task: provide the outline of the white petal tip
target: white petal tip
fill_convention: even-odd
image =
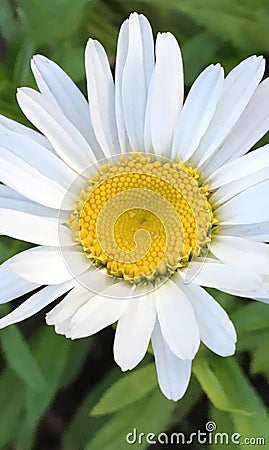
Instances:
[[[121,366],[119,365],[120,368],[122,372],[125,372],[129,370],[132,370],[132,367]]]
[[[234,346],[234,348],[228,352],[227,351],[225,355],[222,355],[226,357],[233,356],[234,355],[236,350],[236,346]]]
[[[162,388],[161,390],[164,395],[167,399],[175,402],[183,398],[185,394],[188,387],[189,383],[185,386],[185,388],[181,390],[176,390],[173,392],[165,392]],[[180,374],[179,375],[180,377]]]
[[[229,351],[225,350],[227,351],[223,351],[215,352],[218,356],[225,357],[229,357],[234,355],[235,353],[235,346],[234,349]]]
[[[118,362],[116,358],[115,361],[120,368],[122,372],[125,372],[129,370],[133,370],[137,365],[138,364],[137,362],[134,364],[128,363],[130,364],[126,363],[128,364],[124,363],[126,364],[119,363],[119,360]]]
[[[172,33],[168,32],[159,32],[157,35],[156,44],[160,39],[164,40],[169,41],[174,44],[175,43],[178,47],[178,43],[175,37]]]
[[[194,344],[192,348],[188,349],[185,350],[185,352],[179,355],[180,354],[176,354],[177,357],[185,361],[192,361],[195,357],[199,349],[200,343],[200,339],[198,340],[197,338],[197,343]]]
[[[126,20],[134,19],[137,19],[139,16],[140,15],[136,12],[132,12],[131,14],[130,12],[129,19]]]
[[[235,343],[231,342],[225,346],[216,346],[216,348],[208,347],[212,351],[219,356],[223,357],[227,357],[235,355],[236,347]]]
[[[68,338],[72,340],[75,339],[73,336],[72,332],[70,331],[68,331],[64,333],[64,335],[67,339]],[[55,329],[56,331],[56,326]]]
[[[43,55],[41,54],[36,54],[32,56],[31,60],[38,61],[38,60],[43,61],[48,59]]]
[[[85,52],[87,52],[85,53],[89,52],[92,47],[93,45],[94,47],[94,42],[92,38],[89,38],[86,44]]]
[[[54,319],[50,317],[49,314],[49,312],[45,317],[45,321],[47,325],[53,325],[54,327],[55,323],[53,320]]]
[[[17,99],[23,96],[27,96],[27,91],[31,88],[24,87],[20,87],[19,89],[18,87],[16,93]]]
[[[176,395],[166,396],[168,400],[176,402],[181,399],[184,395],[185,393],[184,394],[177,396],[179,395]]]
[[[49,61],[44,55],[38,54],[34,55],[33,55],[30,61],[30,65],[32,70],[37,70],[37,71],[43,66],[47,63],[47,66]]]

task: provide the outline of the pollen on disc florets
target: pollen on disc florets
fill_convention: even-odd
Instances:
[[[116,164],[107,163],[99,167],[77,198],[68,224],[75,233],[76,240],[80,242],[88,258],[99,268],[106,268],[109,274],[136,282],[147,280],[153,281],[170,275],[180,268],[185,267],[193,256],[201,256],[208,247],[212,226],[217,222],[208,199],[209,193],[207,185],[201,183],[198,171],[178,160],[170,161],[165,158],[158,158],[154,155],[147,156],[141,153],[133,152],[126,156],[121,156]]]

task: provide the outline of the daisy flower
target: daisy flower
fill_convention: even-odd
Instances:
[[[133,13],[121,26],[118,40],[114,82],[105,50],[99,42],[89,38],[85,55],[88,101],[60,67],[41,55],[34,56],[30,64],[39,90],[20,88],[17,95],[19,106],[39,132],[0,116],[0,211],[0,233],[35,244],[33,248],[17,254],[0,266],[1,282],[0,299],[2,303],[35,291],[26,301],[0,320],[0,328],[26,319],[64,295],[63,299],[47,314],[46,321],[59,333],[73,339],[89,336],[116,322],[114,359],[123,371],[132,369],[144,358],[151,340],[160,388],[167,398],[177,400],[182,397],[189,383],[192,362],[201,342],[218,355],[229,356],[235,352],[236,332],[226,312],[204,288],[211,287],[238,296],[268,301],[269,259],[269,207],[269,149],[267,145],[247,153],[269,129],[269,79],[262,81],[265,65],[263,57],[252,56],[243,61],[226,76],[220,64],[208,66],[196,79],[183,104],[184,77],[180,47],[171,33],[158,33],[155,45],[150,24],[144,16]]]

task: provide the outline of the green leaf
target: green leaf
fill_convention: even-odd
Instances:
[[[149,445],[145,437],[140,444],[137,440],[137,433],[141,432],[146,434],[151,433],[156,434],[165,430],[169,423],[173,411],[175,407],[175,403],[166,399],[161,393],[159,388],[155,388],[152,392],[142,399],[125,407],[112,417],[102,428],[90,442],[85,450],[124,450],[128,447],[127,434],[132,442],[132,448],[137,449],[146,449]]]
[[[213,288],[206,288],[206,291],[210,293],[209,294],[213,296],[216,301],[228,312],[233,311],[237,309],[241,306],[242,299],[233,295],[218,290]]]
[[[24,397],[24,388],[23,384],[13,372],[8,368],[3,371],[3,372],[0,378],[0,448],[4,449],[14,436],[16,434],[16,430],[19,423],[21,423],[23,409]]]
[[[88,338],[89,339],[83,339],[72,341],[70,343],[70,347],[67,360],[65,365],[65,369],[62,374],[61,387],[64,388],[71,384],[78,375],[82,367],[91,348],[92,344],[92,339]]]
[[[268,377],[269,377],[269,361],[268,354],[269,344],[269,340],[268,333],[265,337],[263,343],[262,341],[258,347],[257,347],[253,353],[251,364],[251,373],[254,374],[258,373],[262,373]]]
[[[239,308],[230,315],[232,321],[235,323],[237,332],[238,332],[239,336],[248,333],[252,337],[254,332],[269,329],[269,309],[267,304],[252,301]]]
[[[230,413],[218,410],[211,406],[209,416],[211,421],[213,420],[216,426],[216,430],[211,433],[212,444],[210,445],[210,449],[215,450],[219,450],[221,443],[221,433],[223,436],[223,442],[231,449],[245,449],[246,445],[245,440],[247,438],[264,438],[266,443],[268,440],[268,419],[265,414],[261,415],[259,414],[252,416],[244,416],[234,413]],[[234,435],[237,443],[238,440],[239,444],[233,443],[233,435]],[[259,448],[260,446],[252,444],[251,448]]]
[[[16,57],[16,60],[14,66],[13,77],[13,81],[16,86],[26,85],[30,86],[29,85],[32,78],[30,70],[30,61],[32,56],[34,52],[34,48],[32,43],[29,38],[25,38],[21,45],[20,49]]]
[[[173,416],[171,422],[171,426],[176,426],[174,425],[180,426],[181,423],[195,406],[199,402],[200,402],[203,396],[203,392],[200,387],[200,386],[195,377],[192,377],[190,383],[186,392],[183,398],[178,401],[175,405],[175,408],[173,412]]]
[[[7,361],[10,367],[13,371],[29,388],[37,393],[41,391],[48,391],[48,383],[39,368],[30,350],[28,345],[24,339],[23,336],[16,326],[13,325],[6,328],[1,331],[1,342],[5,355]]]
[[[198,24],[206,29],[216,37],[226,43],[231,42],[237,46],[242,50],[253,51],[264,49],[265,52],[268,47],[269,37],[268,27],[261,18],[264,14],[268,15],[268,5],[262,0],[256,0],[255,7],[253,10],[253,3],[246,4],[246,0],[203,0],[203,3],[199,0],[182,0],[178,2],[177,0],[167,0],[167,5],[171,6],[185,14],[191,18]]]
[[[75,83],[82,81],[83,85],[81,90],[86,93],[85,73],[84,62],[84,47],[80,45],[75,47],[73,42],[65,43],[65,46],[59,46],[54,54],[54,59],[65,71],[72,79]]]
[[[54,0],[49,0],[42,2],[35,0],[18,0],[18,12],[24,32],[31,40],[36,48],[49,42],[51,42],[59,37],[64,40],[64,36],[68,34],[70,29],[72,29],[77,17],[80,13],[81,8],[89,1],[87,0],[78,0],[75,2],[68,0],[63,0],[55,2]]]
[[[106,422],[108,416],[90,416],[89,412],[99,400],[103,393],[112,383],[116,381],[120,374],[120,370],[118,368],[114,367],[111,371],[106,373],[98,383],[91,390],[89,394],[84,397],[64,433],[62,445],[64,450],[84,449],[86,445],[96,432],[102,428]]]
[[[128,374],[126,374],[107,390],[95,407],[91,411],[91,415],[98,415],[109,414],[118,410],[136,401],[141,399],[155,388],[157,383],[155,367],[154,363],[151,363]]]
[[[132,448],[139,449],[143,449],[148,447],[148,443],[145,437],[148,433],[152,433],[157,434],[163,432],[169,427],[179,427],[182,420],[186,418],[196,403],[201,400],[202,392],[196,380],[192,380],[184,398],[177,402],[173,402],[165,398],[157,386],[152,391],[142,399],[128,405],[113,415],[99,431],[89,444],[86,450],[100,450],[104,448],[107,450],[112,450],[115,448],[125,450],[129,445],[126,440],[127,433],[131,433],[130,438],[132,440],[137,437],[136,442],[132,443]],[[138,441],[138,433],[145,433],[140,444]]]
[[[239,410],[243,413],[251,413],[246,411],[242,409],[240,404],[236,403],[236,398],[229,394],[226,384],[226,379],[223,379],[223,375],[220,367],[216,372],[215,368],[216,364],[214,366],[211,360],[201,358],[194,360],[193,371],[199,382],[202,388],[216,408],[226,411]]]
[[[221,436],[217,435],[219,432],[220,434],[224,433],[223,440],[224,444],[227,444],[228,448],[234,450],[238,449],[238,445],[231,442],[231,437],[235,431],[233,422],[229,413],[217,409],[212,405],[210,405],[209,416],[209,421],[215,423],[216,427],[216,431],[211,433],[212,444],[210,446],[210,450],[220,450],[221,440]],[[228,438],[225,436],[228,435]],[[228,441],[225,440],[228,439]]]
[[[239,416],[250,416],[252,419],[255,414],[264,416],[264,409],[263,405],[255,391],[250,384],[240,368],[234,357],[224,358],[218,357],[212,354],[208,355],[207,359],[203,358],[194,359],[193,370],[204,391],[216,408],[233,413],[237,413],[236,417]]]
[[[237,350],[240,351],[249,351],[253,352],[256,351],[257,347],[262,346],[265,341],[268,341],[268,331],[266,330],[262,330],[260,331],[254,331],[256,332],[251,334],[246,333],[239,336],[239,338],[237,346]]]
[[[17,331],[15,327],[10,327],[5,330],[1,331],[1,335],[5,334],[4,340],[13,341],[11,346],[7,349],[4,342],[3,348],[10,353],[20,338],[21,342],[18,349],[21,353],[21,359],[18,359],[16,354],[12,354],[12,358],[16,358],[16,369],[13,373],[13,363],[8,357],[7,359],[12,369],[6,369],[0,380],[0,448],[12,437],[16,440],[17,445],[22,448],[30,448],[34,438],[38,422],[53,400],[64,378],[63,376],[70,364],[69,355],[69,351],[73,343],[62,336],[55,334],[53,327],[43,327],[31,340],[31,344],[28,350],[29,354],[25,357],[25,351],[22,349],[26,344],[20,334],[16,333],[16,341],[13,336],[14,332],[10,335],[9,330],[13,328]],[[5,430],[1,433],[1,424],[5,425]],[[4,414],[3,421],[1,417],[1,410]],[[21,415],[22,408],[24,408],[24,416]],[[16,418],[20,415],[19,419],[16,422]],[[36,376],[37,370],[39,375]],[[29,358],[31,362],[29,365]],[[26,373],[26,366],[28,370]],[[42,377],[43,381],[39,378]]]
[[[72,342],[62,336],[55,334],[53,327],[43,327],[33,341],[33,356],[37,365],[41,368],[42,373],[47,381],[47,386],[44,390],[41,385],[38,391],[31,389],[27,384],[25,400],[26,414],[17,442],[23,448],[29,446],[34,436],[35,430],[39,420],[51,403],[61,383],[62,378],[68,358],[70,349]]]
[[[8,41],[12,38],[17,30],[17,24],[15,18],[15,16],[12,10],[12,3],[8,0],[1,0],[1,5],[0,24],[0,28],[3,35]]]
[[[16,254],[33,246],[32,244],[27,243],[23,241],[13,239],[6,236],[0,236],[0,264]]]
[[[231,413],[231,417],[234,424],[235,432],[241,434],[241,439],[242,445],[240,445],[241,450],[245,448],[244,442],[245,438],[257,438],[261,437],[265,440],[265,444],[269,442],[269,421],[266,409],[259,400],[260,406],[259,411],[252,416],[245,416],[235,413]],[[248,395],[258,398],[254,389],[248,392]],[[251,448],[255,448],[253,444]]]
[[[211,63],[217,48],[218,44],[217,40],[213,40],[205,33],[201,33],[188,40],[182,45],[182,52],[184,61],[185,71],[185,77],[184,81],[187,86],[190,86],[201,71],[202,68]]]

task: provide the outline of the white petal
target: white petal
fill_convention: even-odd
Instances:
[[[154,293],[153,293],[139,297],[135,297],[131,300],[127,310],[119,319],[116,330],[114,344],[114,358],[116,363],[120,366],[123,371],[133,369],[144,357],[146,353],[154,326],[156,318],[156,311],[154,297]]]
[[[269,281],[268,276],[264,275],[262,276],[263,280],[263,289],[253,297],[252,297],[253,299],[264,303],[269,304]]]
[[[95,134],[100,145],[105,155],[108,157],[114,154],[119,154],[120,150],[117,133],[115,114],[115,99],[114,84],[108,59],[104,49],[98,41],[89,39],[86,47],[85,56],[85,60],[87,80],[87,85],[90,113]]]
[[[17,308],[4,317],[0,319],[0,328],[3,328],[7,326],[21,321],[32,316],[38,312],[59,297],[64,294],[73,287],[74,283],[71,281],[55,286],[48,286],[44,288],[32,296],[24,302]]]
[[[264,303],[269,303],[269,290],[268,288],[266,289],[262,287],[261,288],[261,289],[255,292],[255,294],[248,292],[243,293],[237,296],[240,296],[244,298],[249,298],[253,300],[257,300]]]
[[[254,224],[236,225],[232,225],[222,226],[221,230],[221,234],[226,236],[236,236],[262,242],[269,242],[269,222],[262,223]]]
[[[36,202],[49,207],[59,209],[72,209],[72,200],[69,194],[66,195],[66,189],[61,186],[57,183],[41,173],[35,168],[8,150],[2,147],[1,147],[0,158],[0,177],[1,181],[24,196]],[[63,205],[64,198],[66,198],[65,204]]]
[[[37,128],[41,130],[51,143],[60,157],[72,168],[79,173],[81,173],[92,164],[96,162],[96,158],[92,150],[84,138],[66,117],[62,113],[60,108],[46,99],[43,95],[34,90],[27,88],[19,88],[17,95],[17,100],[22,110],[27,117]]]
[[[213,297],[200,287],[192,284],[186,285],[182,287],[182,282],[180,284],[191,303],[195,313],[198,324],[201,339],[204,344],[214,352],[221,356],[229,356],[233,354],[235,350],[236,334],[233,324],[224,310]]]
[[[130,302],[128,298],[131,294],[132,290],[129,285],[126,286],[122,283],[118,283],[103,291],[101,295],[96,295],[83,305],[79,309],[72,318],[70,324],[70,331],[66,332],[66,337],[74,339],[89,336],[94,334],[111,324],[117,321],[126,310]],[[115,298],[107,297],[104,295],[118,295],[119,290],[125,290],[127,298]]]
[[[150,23],[147,18],[143,15],[139,13],[138,17],[141,35],[144,55],[143,58],[144,70],[146,85],[149,86],[153,70],[154,64],[154,44],[153,35]],[[132,22],[133,18],[137,13],[130,14],[129,25],[129,43],[133,37],[131,35],[133,31],[133,26]]]
[[[229,134],[219,148],[219,150],[213,154],[211,158],[206,161],[203,167],[206,174],[210,175],[227,161],[237,158],[245,154],[269,129],[269,108],[268,104],[269,86],[269,78],[266,78],[257,88],[241,116]]]
[[[66,165],[61,159],[44,147],[33,141],[29,138],[18,134],[5,128],[0,125],[0,137],[1,147],[2,147],[10,151],[40,172],[40,173],[53,180],[63,187],[68,187],[77,178],[77,174]]]
[[[254,271],[245,267],[241,267],[236,265],[229,265],[218,263],[206,262],[202,263],[192,262],[185,272],[185,283],[193,283],[197,285],[219,289],[219,290],[237,295],[240,295],[240,292],[251,292],[253,293],[261,287],[261,277]]]
[[[154,69],[152,75],[150,84],[148,90],[148,95],[146,109],[145,117],[144,136],[144,148],[147,153],[154,153],[153,145],[152,140],[152,128],[151,119],[152,119],[151,115],[152,109],[153,91],[155,84],[156,71],[154,67]]]
[[[62,112],[87,141],[93,150],[96,156],[101,159],[104,156],[94,134],[90,116],[88,104],[84,96],[68,75],[55,63],[42,55],[36,55],[32,58],[31,67],[37,83],[40,92],[52,102],[54,102],[60,107]]]
[[[87,289],[86,289],[81,286],[75,286],[60,303],[55,306],[46,316],[46,321],[48,325],[57,325],[71,318],[74,313],[84,304],[91,298],[95,295],[92,293]]]
[[[184,85],[182,59],[180,49],[176,40],[171,33],[158,34],[156,42],[156,63],[154,71],[154,75],[151,80],[147,109],[146,113],[148,117],[147,124],[150,128],[153,147],[156,154],[170,154],[174,129],[176,124],[182,107],[183,99]]]
[[[0,265],[0,281],[1,279],[0,288],[0,303],[5,303],[16,298],[21,296],[35,289],[41,285],[30,282],[20,277],[9,269],[9,264],[13,261],[14,257],[8,260]]]
[[[133,12],[128,20],[129,34],[128,50],[122,76],[122,102],[125,125],[132,150],[140,151],[144,151],[144,126],[148,87],[154,64],[153,39],[151,28],[146,18]]]
[[[191,360],[183,360],[177,357],[171,351],[169,347],[166,343],[162,335],[159,323],[157,321],[152,336],[152,343],[155,359],[156,367],[160,388],[164,395],[169,399],[176,401],[183,397],[188,386],[191,374]]]
[[[12,131],[18,134],[18,135],[25,136],[29,138],[34,142],[46,148],[50,151],[54,152],[54,150],[47,138],[40,133],[15,121],[6,117],[2,115],[0,115],[0,125],[4,127],[8,130]]]
[[[75,244],[73,232],[65,226],[59,224],[58,218],[50,218],[42,217],[10,209],[0,208],[0,233],[14,238],[40,245],[57,246],[59,245],[59,241],[61,240],[61,245],[73,245]]]
[[[261,80],[265,69],[265,60],[261,57],[251,56],[242,62],[229,73],[224,82],[223,92],[216,109],[214,116],[206,133],[194,155],[194,161],[202,163],[212,155],[221,144],[239,118],[246,107],[257,86]]]
[[[259,170],[255,172],[250,175],[244,176],[225,185],[221,187],[212,195],[211,200],[214,205],[220,205],[253,186],[254,186],[269,179],[269,166]]]
[[[184,104],[175,130],[175,134],[172,149],[172,157],[177,157],[181,159],[186,160],[190,157],[196,149],[206,131],[214,113],[223,87],[224,75],[223,68],[219,64],[208,67],[201,73],[192,86]]]
[[[79,308],[97,293],[101,292],[113,284],[113,278],[108,276],[107,274],[100,270],[94,267],[89,269],[86,273],[79,278],[79,282],[69,294],[57,305],[46,315],[46,320],[49,325],[55,325],[65,321],[65,320],[70,318],[76,313]]]
[[[226,185],[231,182],[252,174],[266,167],[269,167],[269,146],[268,144],[251,152],[241,157],[227,163],[220,167],[209,176],[207,180],[210,184],[210,190],[215,189],[221,186]]]
[[[59,223],[64,223],[69,219],[70,213],[66,211],[60,211],[56,209],[46,207],[35,202],[31,201],[17,192],[8,187],[4,185],[0,185],[0,208],[10,209],[27,213],[43,217],[49,217],[54,218],[59,220]]]
[[[65,251],[64,259],[60,251],[54,248],[46,247],[37,247],[23,252],[15,256],[13,261],[10,265],[10,269],[12,270],[20,276],[28,280],[38,284],[57,284],[62,283],[76,277],[80,273],[81,273],[87,269],[89,265],[83,253],[78,251],[66,250]],[[72,263],[71,267],[67,267],[66,262],[70,258]]]
[[[61,322],[57,323],[54,327],[56,333],[58,334],[65,335],[65,334],[70,328],[70,319],[68,318]]]
[[[229,225],[236,224],[243,224],[264,222],[269,220],[269,180],[268,180],[249,188],[231,199],[217,209],[217,214],[221,224],[225,224]]]
[[[127,55],[129,38],[129,20],[125,20],[121,26],[119,33],[118,39],[116,60],[115,67],[115,104],[116,120],[121,151],[123,154],[131,150],[131,149],[126,130],[124,120],[122,98],[122,83],[123,71],[125,64]]]
[[[268,298],[255,298],[253,299],[259,301],[263,303],[269,304],[269,295]]]
[[[262,274],[269,274],[269,245],[263,243],[251,241],[239,237],[229,236],[222,236],[218,235],[212,242],[210,248],[211,251],[218,259],[227,264],[233,264],[234,262],[238,265],[248,267]]]
[[[170,280],[169,280],[164,284],[155,292],[157,313],[162,333],[172,352],[178,357],[184,359],[193,359],[199,347],[200,342],[199,335],[199,331],[192,307],[188,299],[181,289]]]

